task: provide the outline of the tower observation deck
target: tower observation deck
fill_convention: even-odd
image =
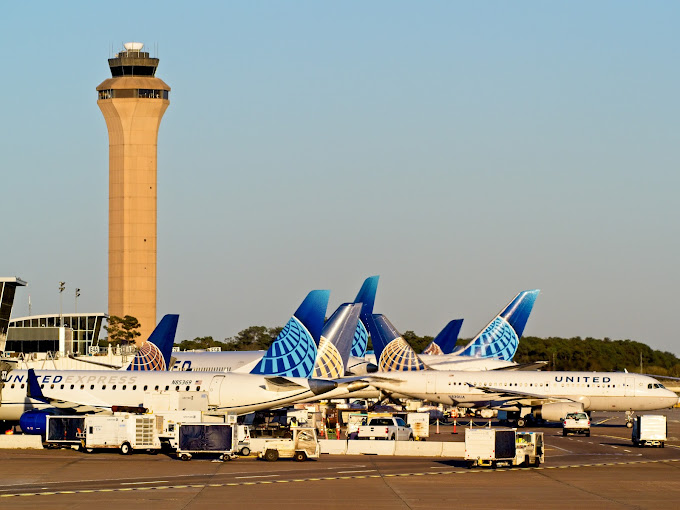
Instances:
[[[112,77],[103,81],[96,89],[98,96],[97,103],[105,119],[109,137],[109,229],[108,314],[122,317],[129,314],[140,321],[141,340],[146,340],[156,325],[157,205],[157,141],[160,122],[169,104],[170,86],[155,76],[159,59],[149,57],[142,43],[126,43],[123,50],[108,61]]]

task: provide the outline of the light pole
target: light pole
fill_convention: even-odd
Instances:
[[[65,282],[61,281],[63,282],[59,282],[60,305],[60,307],[59,326],[62,326],[63,320],[62,314],[63,304],[63,299],[62,295],[64,290],[65,290]]]
[[[77,288],[75,290],[75,312],[77,315],[77,308],[78,298],[80,295],[80,290],[81,289]]]

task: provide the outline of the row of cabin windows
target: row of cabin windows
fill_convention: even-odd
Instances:
[[[105,90],[98,91],[98,99],[103,100],[103,99],[124,98],[143,98],[162,99],[169,100],[169,91],[157,89],[107,89]]]
[[[467,386],[469,383],[475,386],[496,387],[523,387],[532,387],[535,385],[532,383],[502,383],[494,384],[481,383],[472,382],[474,383],[460,382],[449,382],[449,385],[456,385]],[[549,383],[536,383],[535,387],[549,387]]]
[[[488,384],[485,382],[480,384],[476,383],[471,383],[476,386],[491,387],[493,388],[498,387],[532,387],[535,385],[532,383],[510,383]],[[591,387],[591,383],[572,383],[571,387]],[[614,388],[617,386],[615,384],[611,385],[597,384],[592,387],[601,387]],[[549,383],[536,383],[535,387],[541,387],[545,386],[547,388],[549,387]],[[453,382],[448,385],[467,385],[467,383],[461,382]],[[562,383],[561,386],[565,387],[565,383]],[[662,388],[662,385],[654,385],[654,387],[661,386]],[[647,387],[652,388],[651,384]],[[570,386],[568,383],[566,386],[568,387]]]
[[[117,385],[113,384],[110,388],[112,390],[117,390]],[[167,385],[164,387],[164,391],[169,391],[171,386]],[[123,385],[119,388],[122,390],[127,390],[127,385]],[[160,391],[160,386],[156,385],[153,391]],[[143,391],[148,391],[148,385],[143,386]],[[175,391],[180,391],[181,386],[175,386]],[[200,391],[201,386],[196,386],[194,391]],[[84,390],[86,385],[81,384],[79,389]],[[106,391],[107,385],[102,385],[101,389]],[[133,391],[137,389],[137,385],[133,385],[131,388]],[[188,384],[185,388],[185,391],[190,391],[190,387]],[[51,384],[49,389],[54,389],[56,384]],[[90,385],[90,390],[94,390],[96,385]],[[64,390],[66,385],[61,384],[60,389]],[[75,389],[75,385],[71,384],[69,389]],[[40,384],[41,389],[45,389],[45,384]],[[11,383],[11,389],[15,388],[15,383]],[[24,389],[24,382],[20,386],[21,389]]]

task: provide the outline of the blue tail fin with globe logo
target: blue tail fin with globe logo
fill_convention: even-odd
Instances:
[[[413,349],[386,317],[381,314],[373,314],[369,317],[362,317],[362,320],[366,320],[371,337],[377,363],[380,371],[418,371],[427,369],[427,367],[421,360]]]
[[[453,352],[455,348],[463,321],[463,319],[456,319],[449,322],[427,347],[423,350],[422,354],[433,355],[438,355],[449,354]]]
[[[489,357],[504,360],[512,360],[517,350],[519,342],[538,294],[540,290],[529,290],[518,293],[513,299],[463,350],[458,353],[462,356],[467,356],[479,358]]]
[[[311,291],[263,356],[250,373],[254,374],[309,378],[312,374],[317,356],[317,351],[324,322],[326,310],[330,294],[328,290]]]
[[[146,341],[139,348],[134,358],[126,370],[134,371],[160,371],[168,369],[175,338],[179,315],[175,314],[167,314],[162,319]]]

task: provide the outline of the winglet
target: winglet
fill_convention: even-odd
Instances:
[[[127,368],[127,370],[136,371],[161,371],[168,370],[175,338],[179,315],[175,314],[167,314],[161,320],[149,337],[138,350],[133,360]]]

